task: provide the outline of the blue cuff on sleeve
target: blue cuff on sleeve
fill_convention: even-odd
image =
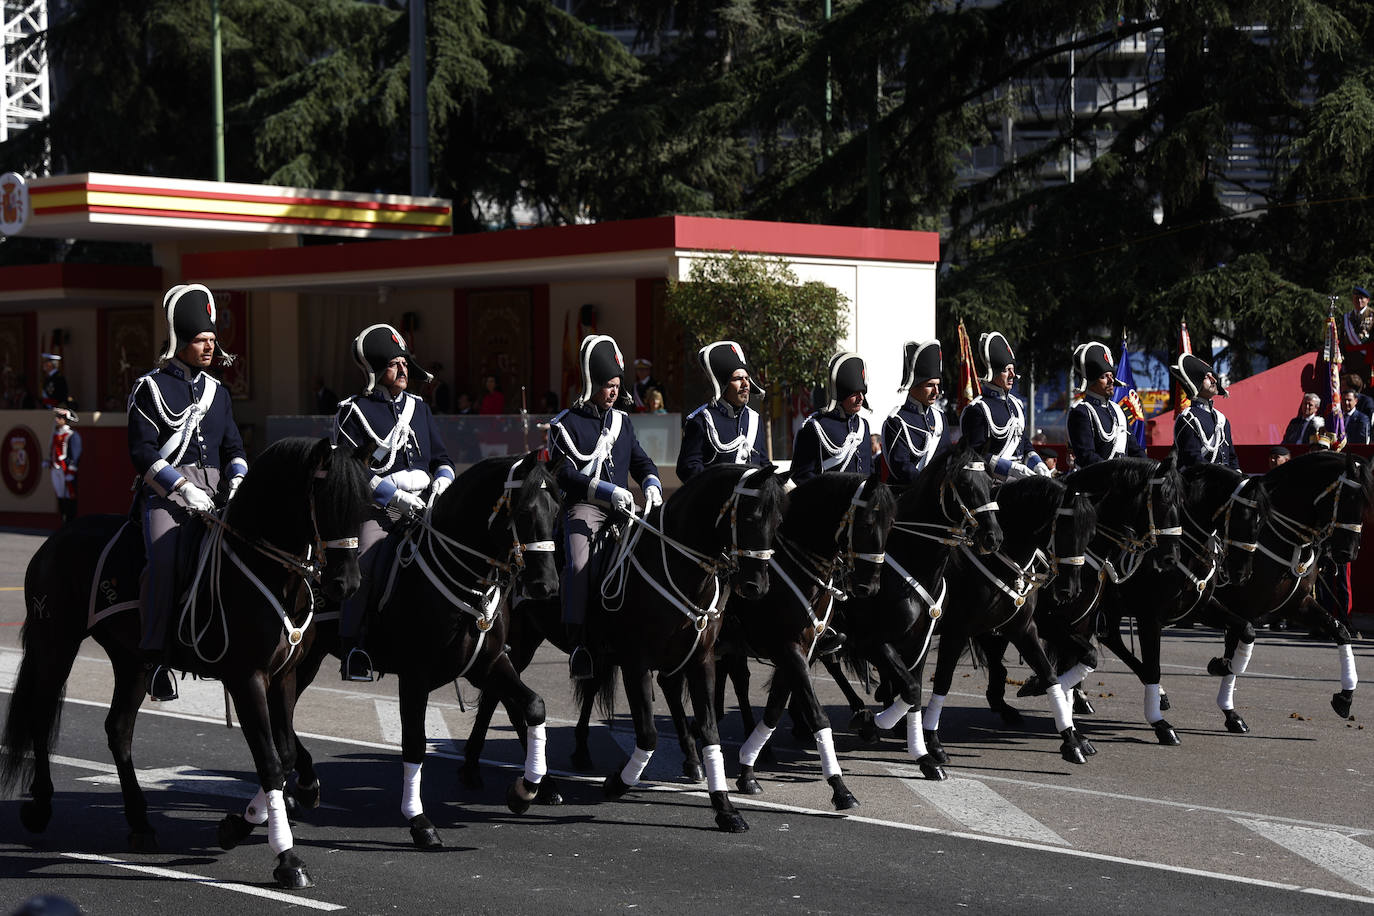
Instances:
[[[246,460],[237,457],[231,460],[228,469],[230,477],[236,477],[245,475],[248,468]]]
[[[174,467],[169,465],[161,469],[155,476],[156,483],[162,490],[164,494],[170,494],[174,486],[181,480],[183,475]]]
[[[374,489],[373,494],[374,501],[383,506],[387,505],[395,494],[397,487],[393,482],[380,478],[378,483]]]
[[[616,488],[614,484],[607,481],[599,481],[596,485],[596,498],[605,501],[609,503]]]
[[[437,478],[447,478],[450,480],[455,480],[455,474],[453,468],[448,465],[444,465],[437,469],[434,475]]]
[[[1034,450],[1027,453],[1025,462],[1026,466],[1032,469],[1036,468],[1044,463],[1042,458]]]
[[[644,481],[641,489],[646,490],[651,487],[655,487],[662,490],[662,486],[661,483],[657,477],[653,475],[649,475]]]
[[[1004,457],[997,457],[992,459],[989,468],[993,475],[1000,478],[1005,478],[1009,474],[1013,464],[1012,460]]]

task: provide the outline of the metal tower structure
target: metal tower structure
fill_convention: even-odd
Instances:
[[[48,30],[48,0],[0,0],[3,20],[0,24],[3,46],[0,50],[0,68],[3,72],[4,102],[3,118],[0,122],[0,143],[10,139],[14,134],[47,117],[50,111],[50,84],[46,46],[42,40],[34,40]]]

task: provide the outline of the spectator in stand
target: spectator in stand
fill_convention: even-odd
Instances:
[[[663,397],[660,391],[656,389],[651,389],[647,392],[645,401],[646,407],[646,412],[652,414],[667,414]]]
[[[1342,395],[1342,414],[1344,418],[1347,444],[1358,445],[1367,445],[1370,441],[1370,422],[1368,417],[1357,409],[1359,393],[1351,388],[1346,388]]]
[[[471,415],[477,412],[473,404],[471,396],[465,392],[459,392],[455,408],[455,414],[464,415]]]
[[[1358,373],[1351,372],[1345,375],[1342,380],[1344,388],[1354,390],[1357,396],[1356,409],[1365,415],[1366,419],[1374,425],[1374,397],[1364,393],[1365,385],[1363,377]]]
[[[1347,347],[1358,347],[1369,343],[1371,335],[1374,330],[1374,308],[1370,308],[1370,294],[1363,287],[1355,286],[1352,293],[1352,310],[1346,313],[1343,318],[1344,342]]]
[[[1269,452],[1269,467],[1273,468],[1285,463],[1291,459],[1291,454],[1288,449],[1280,445],[1272,447]]]
[[[500,388],[497,376],[493,375],[485,375],[484,380],[485,391],[482,396],[477,413],[484,415],[499,415],[506,413],[505,397]]]
[[[432,362],[428,368],[432,378],[427,388],[427,399],[430,403],[432,412],[436,414],[447,414],[452,412],[452,399],[450,386],[442,379],[440,373],[444,370],[441,362]]]
[[[648,412],[647,399],[648,391],[655,389],[661,389],[659,382],[651,376],[652,362],[648,358],[640,357],[634,361],[635,381],[630,387],[630,394],[634,404],[634,411],[639,413]]]
[[[1304,393],[1297,417],[1289,421],[1282,440],[1282,444],[1311,444],[1324,427],[1324,420],[1316,414],[1320,408],[1321,398],[1313,392]]]
[[[554,391],[546,391],[542,399],[541,408],[541,412],[546,415],[551,417],[560,411],[560,404],[558,396]]]

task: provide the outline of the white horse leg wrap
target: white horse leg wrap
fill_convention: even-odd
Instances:
[[[774,730],[760,721],[740,748],[739,757],[741,764],[745,766],[753,766],[762,750],[770,738]]]
[[[1071,712],[1071,706],[1062,687],[1057,681],[1050,684],[1047,689],[1047,695],[1051,703],[1057,733],[1073,727]]]
[[[637,785],[652,756],[654,751],[636,747],[630,758],[621,771],[621,779],[628,787]]]
[[[890,706],[878,713],[875,717],[875,721],[878,727],[885,730],[893,727],[911,709],[911,705],[898,696]]]
[[[1096,669],[1079,662],[1063,674],[1059,676],[1058,681],[1065,691],[1070,691]]]
[[[929,698],[921,724],[925,730],[934,731],[938,730],[942,709],[946,699],[945,695],[934,695]]]
[[[423,806],[421,798],[421,774],[422,764],[403,763],[403,781],[401,807],[401,813],[407,821],[423,813]]]
[[[285,805],[283,791],[279,789],[266,792],[266,798],[268,813],[268,831],[269,847],[273,854],[279,854],[292,848],[294,844]]]
[[[268,813],[266,805],[266,794],[264,790],[260,789],[246,807],[243,817],[249,823],[255,825],[261,825],[268,820]]]
[[[1240,642],[1236,648],[1232,662],[1232,670],[1237,675],[1243,674],[1246,671],[1254,649],[1254,642],[1248,643]]]
[[[818,730],[814,735],[816,742],[824,778],[828,779],[841,773],[840,767],[834,750],[832,730],[828,727]]]
[[[1236,677],[1233,673],[1232,675],[1225,675],[1222,679],[1217,698],[1217,705],[1223,711],[1229,711],[1234,709],[1234,692]]]
[[[1149,684],[1144,686],[1144,712],[1147,723],[1154,724],[1163,718],[1161,707],[1161,686],[1157,684]]]
[[[544,723],[528,728],[527,739],[527,748],[524,771],[524,779],[531,784],[539,784],[547,771],[545,752],[546,744],[546,728]]]
[[[1358,680],[1352,646],[1348,643],[1338,647],[1341,659],[1341,686],[1343,690],[1353,690],[1357,688]]]
[[[720,745],[707,745],[702,752],[707,781],[708,791],[713,792],[723,792],[728,791],[725,774],[724,758]]]
[[[928,755],[928,751],[924,737],[921,718],[918,711],[912,709],[907,716],[907,746],[909,755],[914,759],[918,760]]]

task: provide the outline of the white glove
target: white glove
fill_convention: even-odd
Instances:
[[[448,487],[453,482],[452,478],[445,476],[439,476],[434,478],[432,486],[432,490],[433,494],[436,498],[442,494]]]
[[[627,515],[635,514],[635,504],[632,495],[628,489],[616,486],[613,491],[610,498],[612,508]]]
[[[1052,476],[1052,472],[1048,465],[1042,462],[1035,466],[1034,471],[1036,474],[1047,477]]]
[[[191,509],[204,512],[212,512],[215,508],[213,500],[207,493],[196,485],[188,481],[176,491]]]
[[[650,486],[644,490],[645,501],[647,510],[662,504],[664,500],[662,490],[656,486]]]
[[[226,498],[226,502],[231,501],[234,497],[244,477],[240,475],[231,478],[228,493]]]
[[[400,511],[401,516],[415,516],[423,513],[425,506],[425,501],[405,490],[397,489],[387,505]]]

